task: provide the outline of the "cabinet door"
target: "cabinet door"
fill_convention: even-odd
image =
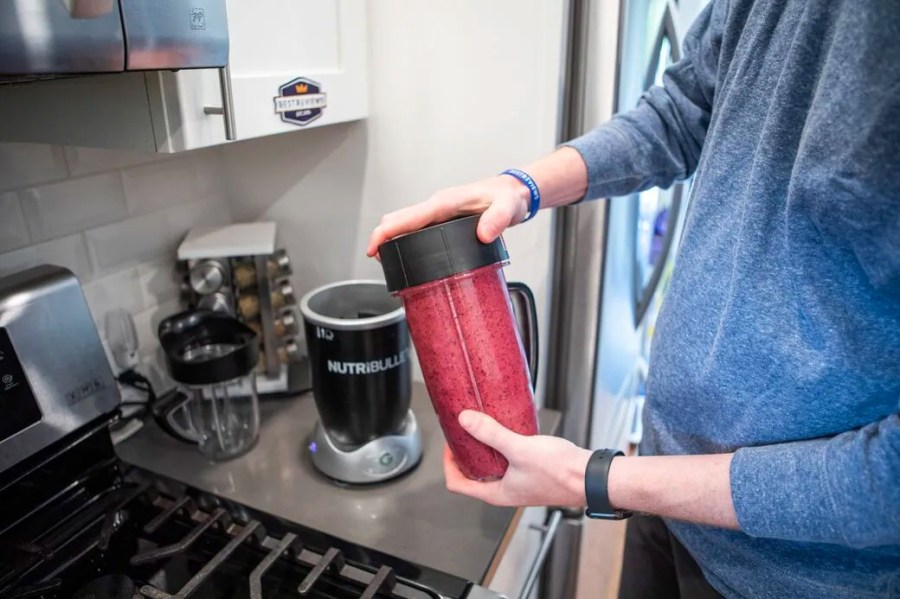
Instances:
[[[227,5],[230,43],[230,76],[236,139],[246,139],[363,118],[367,112],[366,47],[366,16],[364,0],[229,0]],[[158,151],[172,152],[225,143],[223,115],[205,114],[204,107],[223,107],[218,71],[212,70],[148,73],[147,79]]]

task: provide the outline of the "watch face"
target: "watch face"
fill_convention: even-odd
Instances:
[[[591,512],[588,508],[585,512],[586,517],[593,519],[612,520],[622,520],[632,516],[633,512],[625,510],[610,512]]]

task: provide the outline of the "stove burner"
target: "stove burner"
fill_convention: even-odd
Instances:
[[[336,539],[317,531],[191,489],[140,470],[122,472],[120,462],[115,461],[107,432],[99,430],[82,443],[80,452],[64,452],[12,483],[0,481],[0,550],[0,596],[21,599],[217,599],[260,599],[274,596],[317,599],[457,599],[473,596],[466,581]]]
[[[132,599],[135,594],[135,584],[129,577],[119,574],[109,574],[93,580],[79,589],[75,594],[73,599]]]

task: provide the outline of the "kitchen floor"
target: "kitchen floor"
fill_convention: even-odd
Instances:
[[[618,594],[626,526],[626,522],[620,521],[585,520],[585,525],[579,572],[577,599],[615,599]]]

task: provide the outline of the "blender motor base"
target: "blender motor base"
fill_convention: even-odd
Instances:
[[[325,429],[321,422],[317,422],[309,446],[312,461],[316,468],[327,476],[338,481],[356,484],[376,483],[394,478],[414,468],[420,461],[422,454],[422,445],[421,436],[414,413],[410,410],[397,433],[377,438],[359,447],[346,447],[334,440]]]

